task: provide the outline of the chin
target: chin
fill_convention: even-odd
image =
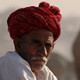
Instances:
[[[37,64],[33,66],[32,65],[32,69],[34,72],[42,70],[45,65],[46,64]]]

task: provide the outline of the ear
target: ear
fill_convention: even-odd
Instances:
[[[16,38],[13,40],[16,52],[18,52],[19,54],[21,47],[21,40],[18,38]]]
[[[55,45],[55,43],[53,43],[52,48],[53,49]]]

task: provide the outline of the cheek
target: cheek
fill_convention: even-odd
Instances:
[[[36,50],[34,48],[28,47],[23,47],[22,51],[21,49],[21,54],[20,54],[23,58],[29,62],[30,60],[31,62],[31,58],[34,56],[35,56]]]
[[[35,47],[31,46],[29,46],[24,49],[27,51],[28,55],[35,55],[36,54],[36,50]]]

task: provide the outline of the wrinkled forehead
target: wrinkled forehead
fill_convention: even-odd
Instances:
[[[44,41],[49,41],[53,42],[54,41],[54,37],[52,32],[47,30],[41,29],[43,30],[33,30],[25,34],[25,38],[27,39],[31,39],[42,40],[40,41],[44,40],[42,41],[46,40]]]

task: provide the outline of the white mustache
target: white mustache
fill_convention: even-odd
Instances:
[[[45,57],[32,57],[31,60],[35,60],[39,59],[44,61],[47,62],[47,58]]]

